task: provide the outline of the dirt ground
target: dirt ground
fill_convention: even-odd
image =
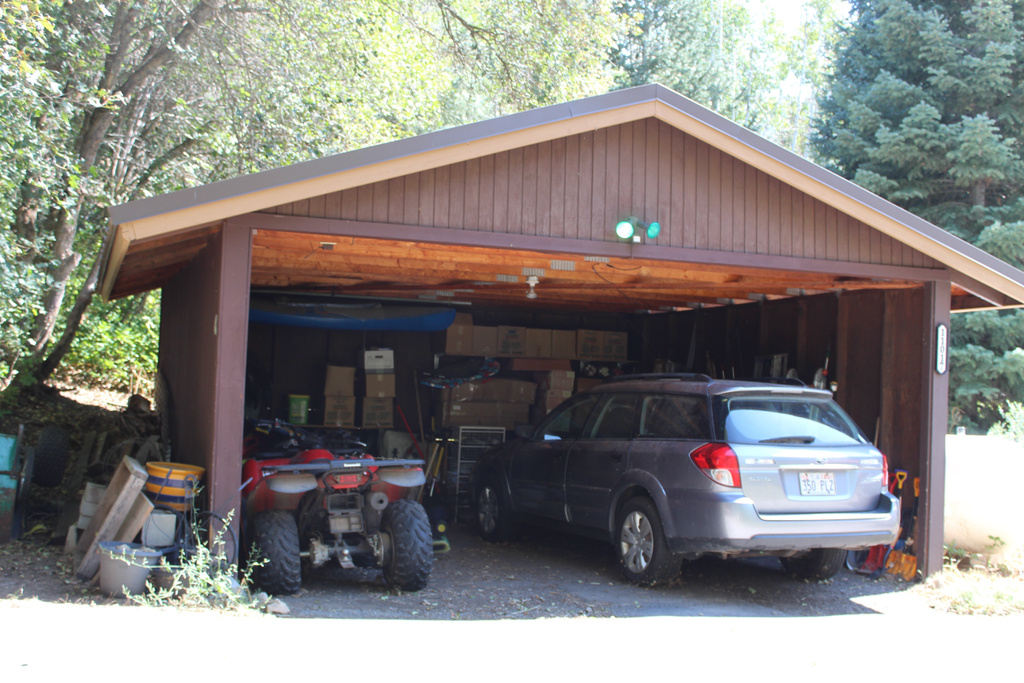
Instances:
[[[377,571],[347,570],[329,565],[305,577],[299,594],[282,597],[294,617],[312,617],[441,620],[515,620],[564,617],[697,616],[797,616],[863,614],[899,608],[929,609],[920,595],[888,576],[875,580],[844,570],[828,583],[800,582],[785,574],[776,558],[748,561],[699,560],[685,565],[678,580],[665,588],[645,589],[629,585],[621,577],[609,544],[530,527],[518,542],[498,546],[484,542],[468,527],[456,524],[448,533],[450,551],[437,553],[429,586],[418,593],[396,594],[388,591]],[[73,579],[73,563],[59,546],[47,543],[58,511],[53,500],[63,493],[57,488],[48,495],[34,495],[23,539],[0,546],[0,600],[34,598],[46,602],[125,604]],[[67,425],[75,448],[86,429],[115,429],[124,421],[122,396],[72,394],[61,396],[54,393],[25,403],[2,416],[0,426],[6,434],[20,422],[30,436],[48,422]]]
[[[830,582],[801,582],[784,573],[776,559],[729,561],[705,559],[685,565],[678,580],[668,587],[651,589],[632,586],[621,578],[609,545],[541,529],[529,529],[520,541],[499,546],[484,542],[463,525],[449,531],[450,551],[437,552],[429,586],[420,592],[400,594],[388,591],[377,570],[347,570],[328,565],[305,577],[302,589],[295,595],[282,597],[294,617],[442,620],[470,620],[660,616],[811,616],[868,614],[901,610],[928,611],[922,598],[889,576],[875,580],[844,570]],[[73,579],[71,563],[59,547],[46,545],[30,536],[0,548],[0,599],[34,598],[47,602],[125,604]]]

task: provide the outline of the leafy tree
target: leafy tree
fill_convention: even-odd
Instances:
[[[630,24],[612,51],[610,60],[622,70],[616,83],[623,88],[657,81],[801,154],[805,151],[816,90],[822,86],[828,53],[826,49],[836,29],[838,14],[835,0],[809,0],[803,4],[796,30],[788,31],[770,3],[753,0],[620,0],[615,8]]]
[[[844,176],[1015,265],[1024,265],[1024,168],[1021,145],[1024,135],[1024,61],[1024,4],[1010,0],[858,0],[853,2],[854,24],[839,42],[831,91],[822,101],[815,146],[821,161]],[[1020,382],[1023,352],[1018,348],[1024,335],[1024,318],[1015,312],[955,316],[951,352],[951,403],[953,419],[969,427],[985,429],[998,417],[997,405],[1009,399],[1021,399],[1024,383]]]
[[[51,375],[69,351],[83,319],[92,344],[111,321],[144,337],[153,315],[152,306],[128,305],[84,318],[97,284],[107,205],[405,136],[478,117],[604,91],[611,80],[602,58],[617,24],[606,0],[537,3],[526,0],[192,0],[188,3],[154,0],[148,2],[39,0],[3,4],[0,15],[2,112],[10,126],[0,133],[0,211],[6,228],[0,241],[0,285],[19,294],[0,304],[0,384],[19,376],[39,383]],[[98,367],[96,353],[77,352],[74,359]]]

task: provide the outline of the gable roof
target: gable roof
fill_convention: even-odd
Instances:
[[[660,85],[645,85],[396,141],[116,206],[109,208],[111,226],[103,256],[102,295],[111,296],[134,245],[192,243],[192,250],[202,245],[196,237],[227,220],[300,200],[367,185],[590,131],[652,118],[678,129],[816,199],[933,259],[948,270],[948,277],[980,307],[1016,306],[1024,304],[1024,273],[934,225]],[[158,287],[174,272],[169,266],[135,288]]]

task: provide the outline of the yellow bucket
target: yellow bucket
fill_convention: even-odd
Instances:
[[[180,463],[148,462],[146,466],[148,477],[145,488],[150,499],[157,505],[164,505],[178,511],[187,511],[191,509],[195,491],[202,479],[206,468]]]

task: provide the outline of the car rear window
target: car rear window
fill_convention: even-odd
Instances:
[[[643,397],[639,438],[705,440],[711,439],[706,397],[702,396],[668,395],[656,395]]]
[[[831,445],[849,445],[866,443],[867,439],[849,416],[830,399],[804,396],[781,396],[755,395],[751,396],[714,396],[713,401],[715,431],[718,439],[732,443],[765,443]]]

